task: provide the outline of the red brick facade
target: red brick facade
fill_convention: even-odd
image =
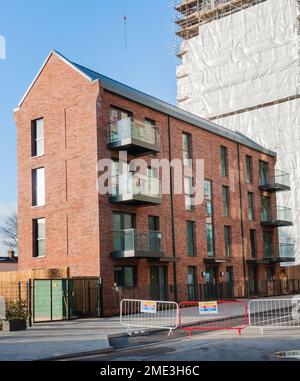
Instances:
[[[114,266],[119,265],[137,265],[137,289],[150,285],[150,266],[167,266],[168,284],[175,285],[175,268],[179,298],[186,299],[184,292],[188,276],[188,266],[197,267],[197,284],[205,283],[203,273],[208,265],[203,261],[207,257],[205,219],[205,205],[196,206],[193,212],[185,210],[184,195],[174,195],[173,205],[175,232],[172,231],[172,200],[170,195],[164,195],[160,206],[137,206],[109,203],[109,197],[98,195],[96,185],[98,176],[97,163],[99,159],[118,157],[118,153],[108,148],[108,129],[109,113],[111,105],[130,111],[137,120],[153,119],[160,132],[161,152],[155,157],[170,159],[170,150],[173,159],[182,159],[182,131],[192,135],[192,159],[205,159],[205,179],[212,180],[213,188],[215,258],[222,261],[216,265],[217,282],[226,282],[226,268],[232,267],[236,295],[243,296],[244,281],[248,279],[248,260],[250,256],[250,228],[256,229],[257,241],[257,261],[263,258],[263,228],[261,224],[261,192],[259,188],[259,160],[267,161],[273,174],[276,158],[209,131],[200,128],[106,90],[98,81],[89,81],[81,74],[53,53],[15,115],[18,132],[19,193],[19,270],[69,267],[70,277],[101,276],[107,290],[114,287]],[[110,255],[112,247],[113,214],[116,210],[136,214],[136,228],[148,230],[148,216],[158,216],[163,237],[163,250],[166,258],[176,257],[176,261],[159,262],[146,259],[125,259],[113,260]],[[31,169],[45,167],[46,202],[44,207],[32,207],[31,196]],[[46,258],[34,258],[32,252],[32,220],[36,218],[46,218]],[[31,158],[31,121],[44,117],[45,131],[45,155],[37,158]],[[196,257],[187,257],[186,220],[196,221]],[[228,147],[229,177],[221,177],[220,146]],[[222,185],[230,186],[230,217],[223,217]],[[231,226],[232,236],[231,257],[225,262],[224,226]],[[255,194],[255,221],[248,221],[247,191]],[[246,155],[253,157],[253,184],[246,184]],[[259,280],[265,279],[265,264],[257,264]],[[277,228],[272,228],[274,245],[278,242]],[[275,193],[270,193],[273,209],[277,203]],[[274,266],[278,279],[281,266],[277,262]],[[146,156],[147,161],[153,156]]]

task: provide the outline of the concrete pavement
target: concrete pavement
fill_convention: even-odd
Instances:
[[[79,320],[36,324],[31,328],[26,331],[6,333],[0,331],[0,361],[25,361],[46,359],[85,353],[106,351],[110,350],[109,338],[115,336],[125,335],[126,328],[120,325],[119,317],[111,317],[113,318]],[[203,319],[207,320],[207,317],[200,318],[197,312],[197,308],[193,307],[184,311],[184,322],[195,322],[195,316],[198,321]],[[229,312],[234,316],[241,316],[243,313],[243,307],[237,306]],[[246,299],[242,301],[248,302]],[[220,312],[223,312],[221,307]]]
[[[25,331],[6,333],[0,331],[0,361],[25,361],[46,359],[54,357],[67,356],[72,354],[107,350],[111,349],[108,338],[108,334],[115,335],[125,333],[125,328],[120,326],[118,317],[108,319],[99,319],[83,320],[36,324],[31,328]]]

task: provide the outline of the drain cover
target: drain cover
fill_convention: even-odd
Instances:
[[[279,358],[296,359],[299,359],[300,361],[300,350],[294,350],[296,351],[291,351],[279,352],[275,353],[275,357],[276,356]]]

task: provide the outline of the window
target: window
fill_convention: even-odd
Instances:
[[[195,247],[196,246],[195,241],[195,222],[191,221],[187,221],[186,227],[187,235],[187,252],[188,256],[192,256],[190,257],[196,256],[196,252]]]
[[[254,194],[250,192],[248,192],[248,218],[251,222],[252,221],[255,219],[254,206]]]
[[[264,252],[264,258],[271,258],[272,256],[272,239],[273,237],[272,232],[266,231],[264,231],[263,234]]]
[[[229,191],[229,187],[225,186],[222,187],[223,206],[223,213],[225,217],[229,217],[230,214],[229,209],[229,195],[230,195]]]
[[[183,133],[182,136],[182,140],[183,158],[184,166],[191,166],[192,152],[191,135],[186,133]]]
[[[188,267],[188,291],[189,301],[194,301],[197,299],[196,294],[197,276],[197,267]]]
[[[226,257],[230,257],[231,255],[231,227],[229,226],[225,226],[224,229],[224,233],[225,251],[225,255]]]
[[[261,202],[262,210],[261,217],[262,221],[270,221],[271,217],[271,201],[270,197],[262,197]]]
[[[159,139],[160,139],[159,135],[159,131],[156,127],[156,123],[154,120],[147,118],[145,118],[145,129],[140,129],[139,133],[142,135],[143,139],[144,140],[152,144],[156,144],[159,143]],[[143,131],[144,133],[144,134],[142,133]]]
[[[193,209],[193,187],[193,178],[189,177],[185,177],[184,179],[184,183],[185,201],[185,209],[189,211],[192,211]]]
[[[45,219],[43,218],[41,219],[37,219],[33,220],[33,257],[45,257]]]
[[[45,173],[44,168],[39,168],[37,169],[33,169],[32,172],[32,205],[35,206],[41,206],[45,205]]]
[[[135,215],[127,213],[123,213],[115,212],[113,215],[113,235],[114,251],[131,251],[135,249]]]
[[[131,121],[132,113],[128,111],[119,109],[115,107],[111,107],[110,110],[110,142],[121,140],[126,138],[131,137]]]
[[[223,178],[228,176],[228,151],[226,147],[222,146],[221,147],[221,170]]]
[[[259,184],[260,186],[267,185],[268,183],[269,178],[268,169],[268,163],[263,161],[259,161]]]
[[[149,216],[148,218],[149,238],[149,247],[150,251],[155,252],[160,252],[161,248],[161,235],[159,231],[160,231],[160,224],[159,217],[155,216]]]
[[[252,229],[250,229],[250,254],[251,258],[256,258],[256,230]]]
[[[114,280],[116,284],[118,287],[131,288],[136,287],[137,283],[136,268],[135,266],[116,266],[114,270]]]
[[[266,280],[271,281],[275,280],[275,268],[273,267],[267,267],[265,268]]]
[[[247,184],[251,184],[253,181],[253,161],[251,156],[246,155],[246,180]]]
[[[32,157],[40,156],[44,155],[44,119],[39,119],[32,122],[31,135],[31,137]]]
[[[207,248],[207,252],[208,256],[213,257],[214,255],[214,241],[213,228],[212,224],[206,224],[206,230]]]
[[[208,180],[205,180],[204,189],[205,198],[206,216],[206,230],[207,248],[207,252],[208,256],[214,256],[214,244],[213,223],[213,214],[212,185],[212,181]]]

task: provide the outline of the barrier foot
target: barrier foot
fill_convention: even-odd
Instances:
[[[242,333],[241,329],[238,329],[238,334],[240,338],[242,334]]]
[[[189,337],[192,337],[193,333],[193,331],[191,330],[189,330]]]
[[[260,334],[263,335],[264,335],[264,332],[263,328],[260,328]]]
[[[168,335],[168,337],[172,335],[173,335],[173,329],[170,329]]]

